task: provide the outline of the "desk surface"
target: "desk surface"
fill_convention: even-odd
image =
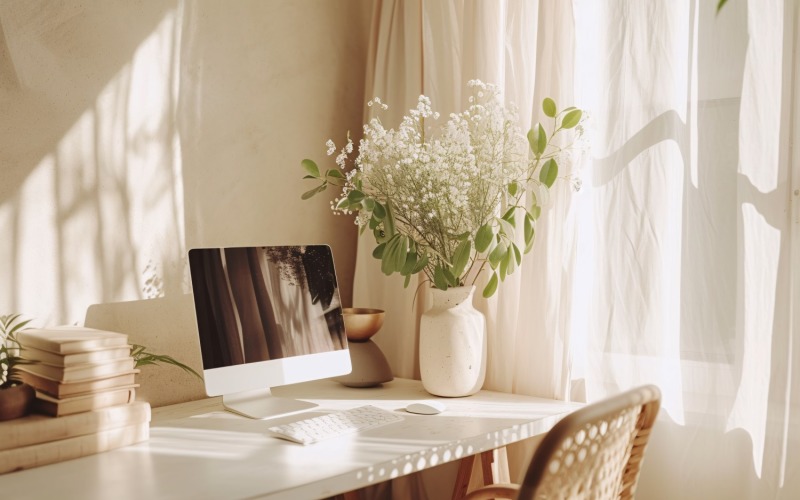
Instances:
[[[561,416],[577,408],[578,404],[485,391],[466,398],[444,399],[448,409],[439,415],[427,416],[408,414],[402,409],[411,401],[432,398],[417,381],[397,379],[380,387],[364,389],[349,388],[329,380],[275,388],[272,394],[315,402],[320,406],[299,414],[262,421],[247,419],[222,410],[219,397],[154,409],[149,441],[109,452],[0,476],[0,490],[5,498],[116,499],[167,498],[320,498],[348,491],[506,445],[548,431]],[[268,426],[370,403],[402,414],[406,418],[401,422],[307,446],[300,445],[268,436],[264,430]]]

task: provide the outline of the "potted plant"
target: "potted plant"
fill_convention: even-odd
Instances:
[[[20,321],[21,314],[0,316],[0,421],[12,419],[25,416],[28,412],[35,395],[34,388],[20,381],[16,371],[17,366],[27,362],[20,355],[21,348],[16,336],[17,332],[25,328],[30,320]]]
[[[433,128],[439,116],[425,95],[396,128],[386,128],[377,116],[366,123],[355,160],[350,162],[355,147],[350,137],[335,159],[337,166],[324,172],[310,158],[300,162],[308,177],[320,183],[302,195],[305,200],[333,185],[341,188],[341,193],[332,203],[333,212],[353,215],[362,233],[371,230],[377,243],[372,255],[381,261],[381,269],[385,275],[400,273],[408,286],[413,275],[423,272],[432,289],[434,308],[423,314],[420,325],[420,368],[423,383],[430,393],[443,396],[461,396],[475,393],[482,385],[485,366],[485,322],[482,314],[472,307],[472,297],[478,278],[488,272],[481,294],[487,298],[495,294],[499,284],[522,264],[522,256],[533,248],[536,222],[549,197],[549,191],[559,176],[559,163],[567,162],[582,131],[582,111],[572,106],[559,111],[553,99],[545,98],[541,106],[548,120],[523,133],[514,108],[504,106],[498,87],[473,79],[468,109],[453,115],[438,128]],[[332,140],[328,140],[328,156],[338,152]],[[367,104],[387,108],[378,98]],[[460,360],[457,366],[444,359]]]

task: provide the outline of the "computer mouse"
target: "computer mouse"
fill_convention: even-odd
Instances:
[[[407,412],[418,414],[431,415],[439,414],[446,409],[446,405],[440,401],[434,400],[427,401],[419,401],[411,403],[405,408]]]

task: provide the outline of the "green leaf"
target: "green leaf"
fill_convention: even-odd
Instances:
[[[544,99],[542,104],[543,110],[546,116],[551,117],[551,118],[556,116],[557,110],[556,104],[553,99],[548,97]]]
[[[510,259],[509,259],[511,252],[507,252],[504,256],[500,261],[499,266],[499,277],[500,281],[504,281],[508,273],[508,268]]]
[[[472,247],[472,242],[468,239],[461,242],[457,247],[453,255],[453,261],[452,272],[456,277],[460,277],[464,271],[471,255]]]
[[[303,159],[301,163],[302,168],[306,170],[308,174],[316,178],[320,178],[320,171],[316,163],[309,159]]]
[[[554,158],[550,158],[545,162],[540,171],[539,175],[539,179],[543,184],[549,188],[551,187],[557,178],[558,174],[558,166]]]
[[[391,207],[391,201],[387,200],[385,205],[386,213],[383,219],[384,225],[384,230],[389,237],[394,236],[396,231],[395,226],[395,221],[392,208]]]
[[[527,133],[527,138],[531,149],[537,158],[543,153],[546,148],[547,142],[547,136],[545,130],[539,122]]]
[[[423,254],[422,259],[418,260],[411,274],[415,274],[423,270],[427,265],[429,261],[428,254]]]
[[[460,241],[464,241],[468,239],[471,233],[469,232],[471,231],[467,231],[460,234],[454,236],[455,239]]]
[[[716,8],[716,12],[719,13],[719,12],[723,7],[726,4],[727,0],[719,0],[719,1]]]
[[[492,273],[492,275],[482,293],[484,298],[488,298],[492,296],[496,292],[498,285],[498,277],[496,273]]]
[[[511,244],[517,266],[519,266],[521,263],[522,258],[522,254],[518,246],[514,243]]]
[[[380,220],[376,219],[373,212],[373,216],[370,219],[369,224],[369,228],[373,230],[379,226],[380,224]]]
[[[386,243],[381,243],[373,250],[372,255],[373,257],[377,259],[381,259],[383,255],[386,245]]]
[[[437,264],[435,268],[433,278],[435,287],[441,290],[447,290],[448,286],[447,279],[445,275],[444,270],[441,265]]]
[[[409,250],[408,245],[409,240],[407,236],[399,234],[397,248],[396,248],[394,257],[395,259],[394,267],[396,271],[401,272],[406,262]]]
[[[369,212],[373,211],[373,210],[375,206],[375,200],[372,198],[367,197],[363,199],[361,203],[363,208]]]
[[[530,215],[534,221],[539,219],[538,218],[540,217],[541,213],[541,207],[538,205],[533,204],[531,208],[530,213]]]
[[[447,281],[449,286],[457,286],[458,284],[458,280],[449,268],[444,267],[443,272]]]
[[[365,200],[365,194],[362,192],[357,190],[353,190],[348,193],[347,199],[349,200],[351,204],[355,204],[360,203],[364,198]]]
[[[505,242],[501,240],[497,244],[489,255],[489,261],[492,268],[496,268],[506,254],[508,250],[508,248]]]
[[[337,202],[336,207],[337,209],[341,210],[348,209],[350,206],[350,202],[347,197],[344,197]]]
[[[327,185],[323,183],[323,184],[315,188],[305,192],[301,195],[301,200],[306,200],[314,196],[318,193],[325,190],[326,189]]]
[[[515,219],[516,207],[511,207],[503,214],[502,219],[512,224],[513,226],[515,223]]]
[[[583,112],[579,109],[575,109],[568,112],[564,117],[560,126],[565,129],[569,129],[575,127],[580,121]]]
[[[404,284],[404,288],[408,288],[409,284],[410,284],[411,276],[413,274],[407,274],[405,277]]]
[[[387,276],[399,270],[403,265],[397,266],[396,263],[399,259],[398,256],[400,253],[400,241],[401,235],[393,235],[386,243],[381,259],[382,259],[381,268],[382,272]]]
[[[316,179],[318,178],[311,175],[306,175],[302,177],[304,178],[302,179]]]
[[[516,196],[519,191],[519,185],[515,180],[507,185],[507,190],[509,194],[513,197]]]
[[[329,169],[326,174],[327,178],[328,177],[339,179],[344,179],[345,177],[340,170],[336,169]]]
[[[487,224],[483,224],[478,230],[475,237],[475,249],[481,253],[487,250],[494,236],[494,232],[491,226]]]
[[[401,274],[405,276],[409,276],[412,274],[417,262],[417,254],[412,251],[407,253],[406,259],[400,271]]]
[[[384,206],[379,202],[375,201],[375,206],[373,210],[373,217],[377,218],[379,220],[383,220],[386,216],[386,210]]]
[[[498,218],[497,220],[500,225],[501,229],[501,233],[506,235],[510,239],[514,239],[515,230],[514,226],[509,222],[502,218]]]
[[[530,244],[533,239],[534,235],[534,218],[527,214],[526,215],[524,221],[524,240],[526,247]]]

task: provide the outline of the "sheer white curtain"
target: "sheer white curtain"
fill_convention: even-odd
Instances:
[[[431,98],[433,106],[444,117],[465,107],[468,80],[476,78],[499,85],[507,102],[518,106],[525,129],[539,118],[540,101],[548,95],[564,106],[572,101],[571,81],[574,50],[571,5],[567,2],[530,2],[510,1],[488,2],[460,0],[451,2],[386,0],[376,3],[366,89],[368,97],[379,97],[391,107],[381,121],[397,124],[422,93]],[[566,351],[569,314],[561,304],[571,293],[569,268],[573,267],[573,226],[567,214],[571,195],[569,183],[561,183],[554,195],[555,201],[539,223],[536,246],[521,270],[504,283],[498,295],[490,301],[476,298],[476,305],[486,312],[489,321],[490,357],[486,387],[498,390],[535,393],[552,397],[564,397],[567,381]],[[397,376],[418,377],[417,344],[418,318],[424,308],[414,308],[415,286],[403,289],[401,277],[385,277],[371,254],[375,244],[368,233],[360,239],[354,289],[354,303],[386,309],[387,323],[375,339],[387,355]]]
[[[641,486],[644,498],[797,498],[800,453],[799,356],[792,340],[798,329],[791,316],[797,312],[798,234],[796,198],[798,158],[790,146],[798,143],[798,1],[731,1],[716,15],[716,2],[700,1],[668,2],[658,0],[634,2],[576,0],[576,90],[580,104],[592,110],[596,129],[593,165],[587,169],[588,187],[575,207],[579,234],[573,321],[574,378],[584,378],[590,401],[644,381],[659,384],[664,394],[662,417],[655,430]]]
[[[598,399],[629,387],[653,381],[663,389],[664,402],[640,485],[641,498],[796,498],[800,491],[800,351],[796,346],[800,275],[799,186],[800,91],[797,0],[732,0],[716,15],[716,1],[605,0],[479,2],[475,1],[397,1],[376,2],[367,95],[384,98],[398,119],[424,92],[443,115],[464,105],[462,97],[466,81],[474,77],[501,85],[507,100],[518,104],[526,127],[539,118],[539,102],[546,96],[590,110],[593,158],[582,168],[583,189],[576,195],[562,182],[538,228],[536,245],[522,267],[490,301],[477,301],[488,317],[490,345],[486,388],[561,398]],[[416,335],[419,310],[413,308],[413,289],[404,290],[400,279],[386,278],[370,255],[374,244],[366,237],[360,241],[354,292],[356,304],[387,309],[387,325],[376,337],[398,376],[418,376]]]

